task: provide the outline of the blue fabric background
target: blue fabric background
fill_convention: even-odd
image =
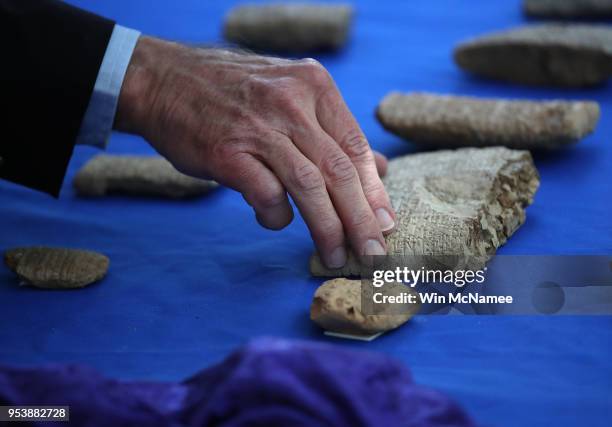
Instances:
[[[608,425],[612,409],[612,317],[420,317],[369,344],[325,338],[308,319],[308,308],[314,291],[321,280],[308,277],[307,260],[313,247],[304,223],[298,218],[283,232],[261,230],[240,195],[225,188],[200,200],[181,202],[114,197],[102,200],[76,199],[70,185],[73,174],[98,150],[80,147],[76,150],[60,200],[0,181],[0,250],[19,245],[41,244],[91,248],[109,255],[112,269],[104,282],[73,293],[45,291],[15,287],[15,278],[3,265],[0,269],[0,362],[29,365],[52,362],[79,362],[89,364],[106,374],[123,378],[178,380],[220,359],[249,338],[264,335],[332,341],[340,345],[384,352],[408,364],[417,380],[451,394],[481,423],[503,426],[532,425]],[[602,116],[596,133],[575,147],[535,158],[543,181],[525,224],[498,253],[515,254],[612,254],[612,144],[612,84],[586,90],[566,90],[523,87],[476,79],[463,74],[451,61],[451,48],[457,41],[470,36],[523,23],[519,1],[399,0],[395,1],[355,1],[358,11],[351,43],[338,54],[318,57],[334,76],[349,105],[375,148],[391,156],[411,152],[414,147],[383,131],[372,116],[377,103],[389,90],[423,90],[473,95],[530,98],[588,98],[601,102]],[[189,42],[220,42],[222,16],[236,2],[189,0],[133,0],[111,1],[79,0],[74,3],[149,34]],[[109,152],[140,153],[153,152],[140,138],[115,134],[109,146]]]

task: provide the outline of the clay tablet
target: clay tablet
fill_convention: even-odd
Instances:
[[[486,146],[504,145],[512,148],[529,149],[552,148],[573,143],[593,131],[598,121],[600,113],[599,105],[595,102],[529,101],[488,99],[454,96],[446,96],[423,93],[406,94],[392,93],[384,97],[377,110],[377,118],[387,130],[419,144],[435,147]]]
[[[164,158],[157,156],[142,156],[98,155],[89,161],[76,175],[73,181],[73,185],[77,193],[82,196],[103,196],[108,194],[117,193],[140,196],[151,196],[173,198],[184,198],[193,197],[205,194],[219,185],[213,181],[203,180],[185,175],[179,172]]]
[[[337,49],[343,45],[348,37],[352,19],[353,9],[350,5],[329,4],[271,3],[260,5],[247,5],[239,6],[231,10],[226,17],[224,27],[224,34],[226,39],[232,42],[257,49],[277,51],[304,51]]]
[[[532,201],[539,184],[539,177],[529,152],[514,150],[503,147],[488,147],[428,152],[401,157],[390,161],[387,175],[383,180],[397,214],[397,223],[395,232],[385,237],[389,255],[400,256],[425,256],[435,263],[445,264],[448,257],[456,255],[487,259],[503,244],[525,220],[525,209]],[[343,269],[330,270],[326,268],[316,254],[311,259],[310,265],[311,273],[316,276],[339,277],[360,275],[360,265],[352,254]]]
[[[526,15],[537,17],[556,18],[601,18],[612,17],[612,0],[523,0],[523,9]]]
[[[601,25],[567,24],[538,24],[490,34],[459,44],[454,51],[455,62],[463,69],[482,76],[518,83],[541,85],[581,86],[599,84],[612,76],[612,28]]]
[[[106,256],[92,251],[71,249],[44,247],[22,247],[6,251],[4,257],[6,265],[25,283],[40,288],[79,288],[84,287],[101,279],[105,276],[109,266],[109,260]]]
[[[311,320],[326,330],[341,333],[357,335],[369,335],[394,329],[407,321],[419,310],[420,304],[410,305],[409,310],[405,310],[400,314],[395,314],[390,307],[389,312],[393,314],[387,314],[383,311],[378,314],[365,314],[361,308],[361,281],[339,278],[324,282],[316,291],[311,305],[310,314]],[[398,285],[395,293],[404,292],[416,294],[416,292],[405,286]]]

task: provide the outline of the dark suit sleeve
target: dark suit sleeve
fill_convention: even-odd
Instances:
[[[75,141],[93,89],[102,60],[114,26],[113,22],[56,0],[0,0],[0,43],[2,47],[0,65],[0,105],[2,128],[0,132],[0,177],[24,185],[58,196]]]

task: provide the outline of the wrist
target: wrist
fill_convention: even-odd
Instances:
[[[151,37],[141,36],[136,44],[121,87],[113,129],[130,133],[143,134],[151,108],[151,101],[154,97],[157,78],[154,64],[155,52],[160,41]]]

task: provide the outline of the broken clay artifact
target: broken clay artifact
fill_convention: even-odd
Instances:
[[[582,18],[599,19],[612,17],[612,0],[523,0],[523,9],[526,15],[541,18],[569,19],[574,18]]]
[[[326,330],[341,333],[357,335],[369,335],[394,329],[406,322],[419,310],[421,304],[417,303],[405,306],[400,314],[389,305],[381,305],[382,311],[377,311],[377,314],[366,314],[362,308],[361,300],[362,294],[361,280],[351,280],[343,278],[337,278],[325,282],[316,290],[310,311],[310,319]],[[404,285],[397,284],[393,289],[389,288],[393,285],[386,285],[385,295],[397,295],[401,292],[416,294],[415,291]]]
[[[525,209],[532,201],[539,184],[539,177],[529,152],[509,149],[504,147],[488,147],[436,151],[410,155],[394,159],[389,162],[388,172],[383,181],[397,214],[396,230],[386,237],[388,255],[400,257],[423,256],[427,262],[446,264],[446,259],[450,256],[472,257],[486,261],[518,228],[525,221]],[[349,260],[343,268],[331,270],[325,267],[316,253],[311,257],[310,270],[313,275],[331,277],[359,276],[363,271],[354,254],[349,254]]]
[[[157,156],[98,155],[89,161],[76,175],[73,181],[73,185],[77,193],[82,196],[102,196],[114,193],[143,196],[151,196],[173,198],[188,198],[202,195],[207,193],[218,186],[217,182],[194,178],[183,174],[178,171],[164,158]]]
[[[109,260],[106,256],[92,251],[73,249],[46,247],[21,247],[6,251],[4,256],[5,264],[25,283],[40,288],[54,289],[77,288],[84,287],[103,278],[107,272],[109,265]]]
[[[399,93],[391,93],[384,98],[377,109],[377,118],[387,130],[416,143],[441,148],[451,148],[463,146],[491,146],[502,145],[513,148],[528,149],[554,148],[576,142],[593,131],[598,121],[600,112],[598,103],[583,101],[536,101],[485,99],[457,96],[447,96],[424,93],[403,94]]]
[[[303,51],[336,49],[342,46],[348,37],[354,9],[349,5],[331,4],[270,3],[261,5],[245,5],[236,7],[229,12],[225,20],[224,33],[226,40],[257,49],[277,51],[290,51],[294,52]]]
[[[454,60],[461,68],[478,75],[511,82],[539,85],[584,86],[602,83],[612,75],[612,28],[601,25],[550,23],[552,24],[537,24],[485,35],[458,45],[454,52]]]

